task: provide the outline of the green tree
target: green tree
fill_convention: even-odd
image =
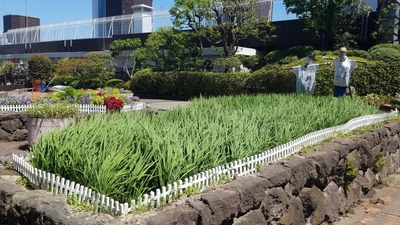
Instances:
[[[90,70],[91,76],[99,78],[102,84],[104,84],[111,78],[115,75],[115,70],[116,64],[114,61],[113,57],[105,52],[90,52],[86,54],[85,53],[84,57],[93,61],[92,63],[92,67]]]
[[[173,28],[161,28],[149,35],[143,47],[139,49],[134,53],[139,60],[146,61],[148,66],[153,67],[154,70],[161,71],[172,71],[193,70],[197,70],[199,66],[199,61],[200,51],[198,46],[194,46],[191,41],[193,37],[191,32],[180,31]]]
[[[52,75],[51,73],[52,71],[52,64],[51,60],[48,56],[41,54],[34,54],[27,59],[28,67],[28,75],[31,79],[32,80],[38,80],[45,81],[49,79]]]
[[[375,24],[375,30],[372,35],[375,39],[375,44],[385,43],[385,36],[389,35],[393,35],[397,37],[395,40],[390,40],[390,42],[398,41],[398,33],[392,31],[395,29],[400,29],[399,22],[400,17],[396,11],[400,10],[400,3],[396,0],[377,0],[377,4],[376,15],[375,19],[373,20]]]
[[[212,1],[213,3],[210,9],[214,15],[211,21],[213,23],[207,26],[207,39],[214,45],[221,46],[222,50],[224,56],[233,56],[238,50],[239,41],[246,39],[249,37],[260,37],[260,27],[271,28],[271,25],[266,18],[259,18],[258,13],[257,0],[220,0],[218,1]]]
[[[135,50],[141,47],[142,45],[141,40],[138,38],[127,38],[129,39],[121,40],[115,40],[109,45],[109,49],[112,53],[111,57],[114,57],[119,56],[123,58],[123,68],[127,75],[131,78],[132,78],[137,62],[136,54],[133,54]],[[128,64],[131,62],[131,65]]]
[[[266,18],[258,18],[257,0],[220,0],[216,1],[210,0],[175,0],[175,4],[170,11],[173,18],[174,25],[182,29],[190,29],[198,39],[200,44],[201,51],[203,47],[203,39],[205,39],[213,45],[218,46],[224,56],[232,56],[237,52],[238,46],[240,41],[249,37],[262,37],[267,40],[269,36],[261,35],[260,34],[272,27]]]
[[[310,1],[288,0],[283,0],[287,12],[296,14],[305,24],[307,30],[311,30],[315,32],[315,36],[321,41],[321,48],[326,50],[326,40],[334,40],[337,45],[344,45],[350,48],[349,44],[354,45],[360,32],[358,31],[359,27],[359,18],[366,13],[366,9],[360,1],[356,0],[314,0]]]
[[[175,5],[171,8],[170,12],[174,26],[179,29],[186,30],[190,30],[195,33],[198,41],[198,45],[200,48],[201,55],[201,59],[203,59],[203,51],[204,47],[203,45],[203,41],[206,37],[207,33],[207,28],[206,23],[213,18],[213,14],[211,10],[212,5],[212,1],[208,0],[175,0]]]

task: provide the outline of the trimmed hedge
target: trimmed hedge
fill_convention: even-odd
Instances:
[[[106,87],[119,88],[124,88],[125,86],[125,82],[123,80],[119,79],[111,79],[107,81],[105,85]]]
[[[131,87],[132,92],[136,94],[147,94],[163,96],[191,97],[206,96],[212,96],[233,95],[246,93],[250,94],[261,93],[293,93],[295,90],[295,77],[290,70],[279,70],[276,66],[275,68],[266,70],[259,70],[253,73],[231,73],[193,72],[189,71],[185,72],[153,72],[149,71],[139,72],[132,78]]]
[[[72,82],[79,79],[80,78],[78,78],[71,76],[56,76],[52,81],[51,85],[53,86],[58,85],[66,85],[70,86]]]
[[[358,66],[354,70],[351,77],[350,81],[350,85],[356,88],[357,95],[364,96],[371,93],[383,95],[394,95],[400,92],[400,62],[390,64],[382,62],[372,62],[362,63],[358,62]],[[334,67],[321,65],[319,71],[317,72],[316,79],[317,81],[315,93],[317,95],[333,95],[333,81]]]
[[[400,51],[397,50],[393,48],[379,48],[370,52],[370,59],[378,61],[378,60],[383,61],[387,63],[391,63],[400,61]]]
[[[214,96],[244,94],[271,93],[295,93],[296,82],[296,78],[292,71],[291,67],[268,66],[253,73],[241,73],[185,72],[153,72],[149,71],[139,72],[132,78],[131,87],[132,92],[136,94],[144,94],[160,96],[192,97],[203,96]],[[357,68],[353,71],[350,84],[355,87],[358,95],[363,96],[373,93],[383,95],[394,95],[400,92],[400,62],[394,63],[359,61]],[[334,67],[321,63],[320,68],[316,75],[317,84],[316,85],[315,95],[333,95],[333,89]]]

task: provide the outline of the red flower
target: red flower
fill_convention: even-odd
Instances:
[[[104,105],[105,105],[107,109],[122,109],[124,105],[122,100],[120,99],[118,99],[113,96],[109,97],[108,97],[104,99]]]

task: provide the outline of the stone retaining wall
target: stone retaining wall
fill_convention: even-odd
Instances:
[[[0,141],[23,141],[27,140],[28,133],[27,128],[27,118],[26,113],[22,112],[21,113],[17,112],[0,112]]]
[[[399,146],[400,120],[388,123],[374,131],[351,137],[343,137],[324,142],[313,148],[309,152],[295,155],[283,161],[262,167],[257,173],[238,178],[224,185],[216,187],[153,211],[136,215],[132,214],[121,217],[76,213],[72,213],[63,196],[51,196],[43,191],[6,191],[0,179],[0,217],[4,216],[9,225],[24,224],[28,221],[32,224],[78,224],[103,224],[178,225],[225,225],[232,224],[237,225],[280,224],[285,225],[294,224],[298,225],[307,224],[329,224],[338,220],[339,216],[347,211],[375,186],[398,168],[400,159]],[[34,220],[32,215],[36,215]]]

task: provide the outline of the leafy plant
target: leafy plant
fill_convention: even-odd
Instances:
[[[108,110],[109,109],[119,110],[123,108],[124,104],[122,100],[115,97],[116,96],[112,96],[110,97],[106,97],[104,100],[104,104]]]
[[[19,177],[18,179],[17,177],[16,183],[26,188],[27,189],[31,190],[35,188],[33,186],[32,184],[27,177]]]
[[[78,108],[75,106],[69,103],[62,102],[60,103],[53,103],[55,104],[49,103],[36,104],[32,107],[27,109],[26,112],[29,117],[36,118],[65,118],[72,117],[78,114],[79,112]]]
[[[372,169],[373,172],[376,173],[381,172],[384,168],[384,167],[388,165],[388,162],[383,153],[384,152],[380,152],[376,154],[374,162]]]
[[[354,159],[348,159],[345,164],[344,181],[344,186],[346,190],[349,190],[350,186],[350,185],[357,176],[358,174],[358,168],[353,167]]]

